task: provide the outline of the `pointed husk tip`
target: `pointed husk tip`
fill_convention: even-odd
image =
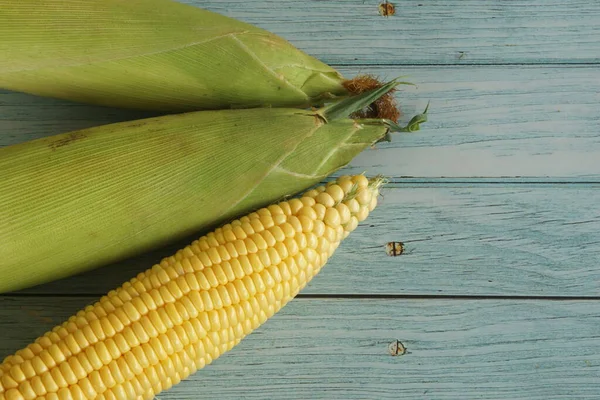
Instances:
[[[393,88],[385,94],[363,109],[352,114],[351,118],[362,119],[369,119],[373,118],[390,120],[397,123],[402,114],[394,95],[396,88]],[[362,74],[341,83],[347,91],[352,95],[357,95],[372,90],[380,88],[386,84],[374,75],[366,74]]]

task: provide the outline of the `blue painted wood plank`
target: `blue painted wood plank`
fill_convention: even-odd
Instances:
[[[369,69],[347,68],[343,70],[349,77],[361,72],[373,72],[385,79],[405,75],[419,87],[405,87],[396,94],[406,119],[420,111],[431,101],[429,121],[419,133],[394,135],[392,143],[382,143],[356,158],[348,171],[357,173],[371,167],[388,176],[433,177],[553,177],[568,181],[574,178],[598,180],[600,176],[600,106],[600,68],[526,67],[462,67],[373,68]],[[141,118],[150,114],[81,105],[8,92],[0,92],[0,146],[77,129],[128,119]]]
[[[415,83],[417,87],[404,87],[397,96],[406,120],[423,109],[430,100],[429,120],[418,133],[393,136],[392,142],[378,144],[375,151],[362,153],[352,163],[351,173],[372,168],[388,176],[447,178],[468,177],[540,177],[596,179],[600,174],[600,114],[596,111],[600,106],[600,67],[573,68],[506,66],[464,67],[398,68],[383,68],[375,72],[384,77],[407,75],[405,79]]]
[[[365,222],[343,242],[321,273],[309,285],[304,293],[336,295],[374,295],[547,296],[600,296],[600,184],[583,185],[547,184],[512,184],[479,185],[471,183],[447,185],[403,183],[399,180],[383,190],[379,205]],[[78,276],[29,289],[26,293],[84,294],[93,293],[100,295],[120,285],[191,242],[195,237],[153,252]],[[406,253],[397,258],[386,255],[385,244],[391,241],[405,242]]]
[[[538,301],[388,300],[351,300],[296,299],[231,351],[174,388],[158,395],[159,399],[365,399],[524,399],[537,400],[560,399],[595,399],[600,391],[600,354],[597,350],[600,343],[600,303],[596,301],[542,302]],[[0,297],[0,357],[14,352],[85,305],[91,298],[58,298],[46,297],[28,298]],[[409,351],[404,356],[391,356],[388,346],[399,340]]]
[[[257,25],[285,38],[301,49],[331,64],[357,65],[466,64],[507,64],[600,63],[600,30],[597,22],[600,17],[600,2],[593,0],[578,0],[566,2],[561,0],[499,1],[459,0],[426,0],[392,1],[396,6],[396,14],[390,18],[379,15],[379,4],[384,1],[342,0],[327,1],[311,0],[244,1],[238,0],[179,0],[185,3],[204,8]]]

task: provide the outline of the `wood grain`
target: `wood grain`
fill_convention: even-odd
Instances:
[[[216,0],[186,0],[181,1],[251,23],[280,35],[304,51],[330,64],[362,65],[461,64],[507,64],[596,63],[600,61],[600,32],[597,28],[597,21],[600,16],[600,3],[595,0],[578,0],[566,2],[558,0],[502,1],[454,0],[426,0],[393,1],[396,6],[396,14],[392,17],[381,17],[378,12],[379,0],[296,1],[292,0],[264,1]]]
[[[600,354],[597,350],[600,343],[600,303],[596,301],[541,302],[537,301],[351,300],[296,299],[234,349],[174,388],[157,396],[162,400],[173,399],[438,399],[595,399],[600,391]],[[0,297],[0,356],[8,355],[69,316],[92,299],[86,298],[22,298]],[[391,356],[387,346],[398,339],[409,351],[403,356]]]
[[[423,110],[427,102],[431,101],[429,120],[418,133],[394,135],[392,143],[381,143],[357,157],[345,172],[361,172],[369,168],[388,176],[441,177],[555,177],[567,182],[576,177],[597,180],[600,176],[600,103],[600,68],[593,67],[571,68],[560,67],[464,66],[462,67],[376,68],[367,70],[389,79],[401,75],[418,84],[418,88],[404,87],[397,95],[405,115],[404,120]],[[145,117],[151,114],[88,106],[4,91],[0,93],[0,146],[102,124]],[[349,76],[366,71],[353,68],[342,70]]]
[[[459,184],[433,185],[414,183],[403,184],[401,180],[384,189],[380,204],[365,223],[344,241],[319,276],[314,279],[304,293],[339,295],[409,295],[510,296],[600,296],[600,190],[600,185],[578,184]],[[23,292],[52,294],[69,293],[102,295],[191,242],[192,238],[172,246],[84,274],[32,288]],[[390,241],[405,241],[406,253],[397,257],[387,256],[384,245]]]

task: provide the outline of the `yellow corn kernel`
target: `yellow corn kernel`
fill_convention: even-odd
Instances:
[[[356,175],[352,177],[352,181],[360,188],[365,188],[368,186],[369,182],[368,178],[365,176],[361,174],[362,175]]]
[[[316,197],[316,202],[328,208],[332,207],[335,205],[335,201],[333,197],[328,193],[331,189],[327,189],[327,191],[319,193]]]
[[[336,208],[333,207],[326,209],[323,221],[328,225],[333,227],[338,226],[341,222],[340,214],[339,213]]]
[[[324,218],[327,207],[322,204],[318,203],[312,207],[315,211],[317,215],[317,220],[321,220],[321,222]]]
[[[348,208],[351,214],[355,214],[359,211],[360,207],[360,205],[356,198],[352,198],[342,202],[342,204],[346,205]]]
[[[368,206],[361,206],[360,210],[359,211],[356,215],[356,217],[360,223],[361,222],[364,221],[367,217],[369,213],[369,211]]]
[[[316,198],[319,193],[319,191],[315,189],[311,189],[313,190],[306,191],[304,194],[304,197]]]
[[[345,204],[341,203],[340,203],[335,206],[335,208],[338,212],[340,217],[340,222],[341,224],[345,224],[349,221],[351,214],[349,209]]]

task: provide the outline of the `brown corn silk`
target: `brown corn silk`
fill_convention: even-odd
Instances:
[[[396,89],[394,88],[376,100],[363,110],[358,111],[351,116],[355,118],[382,118],[397,122],[401,115],[400,110],[394,96]],[[380,87],[383,85],[381,80],[372,75],[364,74],[343,82],[343,85],[349,93],[356,94],[360,94]]]

